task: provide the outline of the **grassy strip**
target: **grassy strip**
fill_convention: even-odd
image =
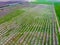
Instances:
[[[32,2],[30,3],[37,4],[52,4],[52,2]]]
[[[60,34],[58,32],[58,39],[59,45],[60,45]]]
[[[59,2],[56,2],[54,3],[55,9],[58,18],[59,26],[60,26],[60,3]],[[57,35],[58,35],[58,41],[59,41],[59,45],[60,45],[60,35],[59,32],[57,30],[58,34]],[[57,27],[57,28],[59,28]],[[58,29],[57,29],[58,30]]]
[[[25,11],[23,10],[14,10],[16,11],[12,12],[1,18],[0,19],[0,24],[7,21],[11,20],[12,18],[17,16],[23,13]]]
[[[60,26],[60,3],[59,2],[57,3],[58,2],[54,3],[56,13],[58,18],[59,24]]]
[[[58,37],[58,41],[59,45],[60,45],[60,35],[58,30],[58,26],[56,26],[57,35]]]

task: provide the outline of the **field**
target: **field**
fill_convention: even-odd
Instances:
[[[57,18],[55,13],[54,6],[55,5],[45,4],[31,4],[33,5],[29,4],[28,5],[28,6],[24,4],[25,5],[21,5],[19,4],[15,7],[17,8],[11,7],[13,8],[13,12],[12,10],[11,12],[7,14],[2,16],[1,18],[0,16],[0,45],[59,45],[59,32],[57,23],[57,19],[55,18]]]

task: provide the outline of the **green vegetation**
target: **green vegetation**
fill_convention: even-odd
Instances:
[[[59,24],[60,26],[60,2],[55,2],[57,3],[54,3],[56,13],[58,18]]]
[[[58,19],[59,25],[60,27],[60,2],[56,2],[54,3],[56,14]],[[60,35],[58,31],[58,35],[59,45],[60,45]]]
[[[32,2],[30,3],[39,4],[52,4],[52,2]]]
[[[12,12],[1,18],[0,19],[0,24],[7,21],[11,20],[12,18],[17,16],[23,13],[25,11],[23,10],[17,10],[19,9],[15,10]]]

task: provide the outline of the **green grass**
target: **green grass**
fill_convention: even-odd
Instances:
[[[59,25],[60,27],[60,2],[56,2],[54,3],[56,14],[58,19]],[[58,35],[59,45],[60,45],[60,35],[58,31]]]
[[[59,24],[60,26],[60,3],[54,3],[56,13],[58,18]]]
[[[30,3],[39,4],[52,4],[52,2],[32,2]]]
[[[11,20],[12,18],[17,16],[23,13],[25,11],[23,10],[14,10],[14,11],[1,18],[0,19],[0,24],[7,21]]]

